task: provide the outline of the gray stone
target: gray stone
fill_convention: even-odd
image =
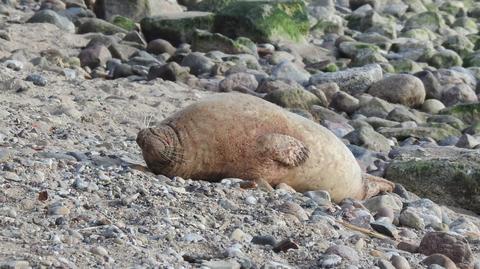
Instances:
[[[452,106],[456,104],[467,103],[475,103],[479,101],[475,92],[469,85],[465,84],[459,84],[452,87],[451,87],[444,91],[442,97],[442,102],[447,106]]]
[[[150,41],[147,46],[147,50],[149,53],[156,54],[158,55],[163,53],[167,53],[170,55],[174,55],[176,50],[176,48],[170,44],[171,43],[166,40],[162,39],[157,39]]]
[[[339,256],[351,263],[356,263],[360,261],[360,259],[356,250],[350,247],[342,245],[334,245],[330,247],[325,251],[325,254],[334,254]]]
[[[243,87],[253,92],[257,89],[258,85],[258,82],[253,74],[243,73],[244,72],[240,72],[238,73],[234,73],[229,75],[219,83],[219,90],[225,92],[227,92],[235,90],[235,88],[239,87]]]
[[[181,65],[185,66],[190,68],[190,72],[194,75],[209,74],[214,66],[215,65],[213,61],[201,53],[197,52],[194,52],[189,54],[182,60]]]
[[[342,91],[338,91],[333,97],[330,106],[335,109],[339,111],[344,112],[351,114],[355,112],[359,107],[360,103],[358,99],[352,96],[347,93]]]
[[[422,111],[427,113],[436,114],[440,111],[445,108],[445,106],[441,101],[434,99],[427,99],[422,105],[421,109]]]
[[[372,84],[382,79],[383,74],[382,69],[378,64],[371,64],[363,67],[353,68],[341,71],[329,73],[322,73],[316,74],[311,76],[310,81],[311,84],[319,84],[331,82],[335,82],[341,90],[353,95],[365,92]]]
[[[352,144],[364,147],[370,150],[380,152],[389,152],[391,148],[391,141],[386,138],[382,135],[374,130],[373,128],[369,127],[362,127],[351,132],[343,137],[343,138],[348,140]]]
[[[277,79],[291,80],[303,85],[307,84],[310,78],[310,74],[302,68],[292,62],[288,61],[284,61],[272,68],[272,78]]]
[[[103,45],[98,44],[86,48],[82,50],[78,56],[80,60],[81,66],[87,66],[93,69],[100,66],[102,67],[106,66],[107,61],[111,59],[113,57],[108,49],[108,48]]]
[[[70,33],[74,33],[75,31],[75,25],[69,19],[58,14],[55,11],[51,10],[41,10],[37,12],[26,22],[29,23],[50,23],[56,25],[58,28]]]
[[[414,76],[406,74],[400,74],[396,75],[392,75],[381,80],[375,83],[369,88],[368,93],[372,95],[383,99],[389,102],[394,103],[402,104],[406,106],[413,107],[420,106],[424,102],[426,94],[425,89],[421,80]]]
[[[475,212],[480,212],[480,203],[478,202],[479,192],[479,178],[480,172],[478,151],[474,150],[462,149],[454,147],[429,147],[417,152],[414,148],[404,149],[400,156],[395,157],[392,163],[387,167],[385,177],[390,180],[402,184],[409,190],[423,197],[426,197],[442,204],[450,205],[469,209]]]
[[[178,5],[176,0],[138,0],[134,1],[128,0],[96,0],[94,10],[97,16],[97,17],[108,20],[115,15],[120,15],[132,19],[136,21],[148,16],[154,16],[169,13],[175,13],[182,12],[183,10],[180,5]]]
[[[94,18],[82,18],[79,22],[77,33],[81,34],[90,33],[102,33],[106,35],[112,35],[118,33],[126,33],[128,32],[124,29],[108,22],[100,19]]]

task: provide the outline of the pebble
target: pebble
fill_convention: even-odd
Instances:
[[[311,198],[318,206],[327,206],[331,204],[331,199],[330,194],[326,191],[321,190],[317,191],[308,191],[304,193],[303,194],[307,197]]]
[[[398,231],[394,225],[387,222],[386,222],[377,221],[370,224],[373,229],[378,232],[382,234],[386,235],[390,237],[396,238],[398,235]]]
[[[382,259],[380,259],[377,264],[380,269],[396,269],[389,261]]]
[[[276,244],[273,249],[274,252],[285,252],[289,250],[290,249],[299,249],[299,245],[290,239],[284,239]]]
[[[443,232],[428,232],[422,239],[419,248],[420,253],[427,255],[438,254],[442,254],[448,257],[458,264],[464,266],[468,266],[473,264],[474,260],[473,254],[467,241],[464,237],[455,234]]]
[[[96,255],[103,257],[108,257],[108,253],[106,249],[104,247],[100,246],[95,246],[90,249],[90,252]]]
[[[393,210],[398,211],[402,209],[402,202],[390,195],[379,195],[381,196],[376,196],[367,200],[363,202],[363,205],[367,208],[373,213],[374,212],[378,212],[380,209],[385,208],[389,208]]]
[[[457,269],[457,267],[456,265],[451,259],[444,255],[440,254],[434,254],[429,256],[422,261],[422,263],[429,266],[435,264],[441,266],[446,269]]]
[[[201,265],[209,269],[239,269],[242,267],[241,266],[238,262],[234,260],[224,261],[215,261],[209,260],[211,261],[203,261]]]
[[[284,202],[280,207],[280,211],[287,214],[290,214],[298,218],[298,220],[303,221],[305,221],[309,219],[309,217],[307,213],[301,206],[294,202]]]
[[[320,258],[318,262],[318,266],[321,268],[334,268],[339,265],[342,261],[342,257],[341,257],[338,255],[332,254],[328,254],[330,255],[324,255]]]
[[[388,219],[390,223],[393,223],[394,217],[394,213],[393,209],[386,207],[382,207],[384,208],[380,208],[375,216],[375,219],[378,221],[379,218],[384,218]]]
[[[235,241],[242,242],[249,242],[252,240],[252,236],[249,235],[244,232],[240,229],[238,229],[238,228],[234,230],[229,238]]]
[[[395,268],[398,269],[409,269],[411,268],[409,263],[406,258],[403,257],[398,255],[393,255],[390,260],[390,261]]]
[[[60,205],[53,205],[48,208],[48,214],[51,215],[59,215],[64,216],[69,214],[70,213],[70,209],[64,206]]]
[[[330,247],[324,252],[327,254],[334,254],[339,256],[346,260],[347,260],[352,263],[358,263],[360,259],[356,250],[350,247],[342,245],[334,245]]]
[[[30,74],[32,75],[28,75],[25,80],[33,82],[33,84],[37,86],[41,86],[42,87],[47,85],[47,80],[44,76],[37,74]]]
[[[277,244],[276,239],[272,236],[253,236],[252,240],[251,241],[252,244],[263,245],[269,245],[274,246]]]
[[[247,198],[246,196],[245,202],[250,205],[254,205],[257,204],[257,200],[256,198],[252,196],[248,196]]]
[[[24,68],[24,64],[20,61],[14,60],[8,60],[4,62],[4,63],[7,67],[15,71],[19,71],[23,69]]]
[[[400,213],[399,220],[400,224],[404,226],[413,228],[419,230],[423,230],[425,227],[425,223],[424,223],[422,218],[413,210],[409,208],[407,208]]]
[[[0,260],[0,268],[5,269],[28,269],[32,268],[29,262],[24,260],[10,260],[12,261],[2,262]]]

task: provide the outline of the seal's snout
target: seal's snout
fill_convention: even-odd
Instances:
[[[137,135],[136,142],[141,149],[145,149],[144,148],[148,134],[151,131],[148,129],[142,129]]]

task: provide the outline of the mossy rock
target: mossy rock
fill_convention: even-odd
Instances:
[[[472,52],[473,52],[475,46],[466,36],[460,35],[455,35],[453,36],[449,36],[446,41],[442,44],[445,48],[450,49],[456,52],[462,57],[464,57],[468,55]]]
[[[395,160],[387,167],[386,171],[385,178],[394,182],[401,184],[411,191],[422,197],[426,197],[438,203],[468,209],[480,214],[480,156],[477,150],[467,150],[450,147],[440,147],[436,148],[423,148],[422,155],[415,153],[404,154],[399,160]]]
[[[393,67],[395,72],[398,73],[414,73],[419,72],[423,70],[421,66],[413,60],[404,58],[405,59],[391,60],[390,63]]]
[[[480,67],[480,51],[476,51],[478,52],[474,52],[466,56],[464,60],[464,66],[467,67]]]
[[[225,35],[231,38],[235,38],[243,36],[249,38],[255,42],[262,43],[266,42],[273,43],[284,40],[295,41],[303,41],[308,34],[310,26],[307,9],[303,1],[296,0],[278,2],[268,1],[243,1],[233,2],[217,14],[215,21],[214,31]]]
[[[446,1],[448,2],[444,2],[439,8],[439,10],[449,13],[451,15],[456,16],[459,12],[466,13],[465,7],[463,2],[457,1]]]
[[[124,29],[106,21],[100,19],[94,18],[85,18],[80,21],[80,24],[77,31],[78,34],[91,33],[102,33],[106,35],[112,35],[118,33],[126,33],[128,32]]]
[[[413,29],[422,28],[427,29],[433,32],[437,32],[440,28],[445,27],[445,23],[441,15],[435,12],[428,11],[430,12],[425,12],[418,14],[415,15],[409,18],[406,22],[404,30],[407,31]]]
[[[461,66],[463,65],[463,61],[462,59],[455,51],[446,49],[447,50],[438,51],[433,54],[428,61],[429,64],[437,68],[448,68],[456,66]]]
[[[126,17],[121,16],[119,15],[115,15],[117,16],[113,16],[110,20],[111,23],[128,31],[131,31],[135,29],[136,27],[135,21],[132,20]]]
[[[171,42],[175,47],[181,43],[189,43],[192,41],[194,33],[196,29],[211,31],[213,28],[215,18],[213,13],[191,11],[193,12],[187,12],[157,16],[153,17],[147,17],[141,20],[141,28],[148,42],[149,41],[160,38]]]
[[[342,24],[336,22],[323,19],[319,19],[317,23],[310,29],[310,33],[315,36],[319,38],[325,34],[335,33],[336,34],[343,35],[344,31],[344,28]]]
[[[228,54],[237,54],[246,53],[254,55],[257,55],[256,49],[256,45],[249,39],[244,37],[240,37],[235,40],[233,40],[221,34],[215,33],[211,33],[207,31],[201,30],[196,30],[193,37],[192,42],[192,48],[194,51],[207,52],[218,50]]]
[[[360,53],[378,53],[380,52],[380,48],[376,45],[362,42],[352,41],[348,41],[340,43],[339,48],[340,52],[346,56],[350,58],[353,58]]]
[[[239,0],[202,0],[202,1],[198,3],[194,6],[192,10],[211,12],[215,13],[220,11],[232,3],[237,1]]]
[[[430,123],[426,124],[423,124],[416,127],[395,127],[381,128],[377,131],[387,137],[394,137],[399,140],[403,140],[411,137],[420,138],[431,138],[438,141],[454,136],[460,136],[461,132],[448,124],[442,123]]]
[[[474,19],[467,17],[462,17],[456,19],[452,26],[455,27],[460,27],[466,30],[470,33],[474,34],[478,33],[478,27],[475,19]]]
[[[478,122],[480,122],[480,104],[476,103],[471,103],[473,104],[460,104],[450,107],[444,109],[439,112],[439,114],[451,115],[456,117],[460,119],[467,124],[472,124]]]
[[[313,105],[321,105],[321,100],[314,94],[306,90],[299,88],[293,88],[285,90],[277,90],[270,93],[266,95],[264,99],[271,102],[283,107],[293,109],[304,109],[309,111]]]
[[[378,64],[384,63],[388,63],[388,60],[382,55],[378,52],[375,52],[367,50],[360,50],[355,56],[350,66],[353,67],[359,67],[364,66],[369,64],[380,63]]]
[[[428,29],[424,28],[414,28],[416,29],[411,29],[407,31],[402,33],[401,36],[402,37],[412,38],[417,40],[428,41],[434,40],[438,38],[438,37],[435,33]]]

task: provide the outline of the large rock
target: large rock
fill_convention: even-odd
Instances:
[[[247,38],[244,37],[240,37],[234,40],[227,37],[227,36],[217,33],[211,33],[207,31],[201,30],[196,30],[193,37],[192,44],[192,51],[208,52],[218,50],[224,53],[231,54],[239,54],[246,53],[251,54],[257,56],[257,51],[256,44]]]
[[[402,184],[409,190],[423,197],[427,197],[438,203],[455,206],[472,210],[480,214],[480,157],[477,150],[460,149],[455,147],[435,147],[418,149],[418,147],[410,147],[408,148],[402,148],[391,164],[387,167],[385,177],[394,182]]]
[[[180,5],[177,4],[176,0],[96,0],[95,3],[94,10],[98,18],[109,19],[115,15],[119,15],[127,17],[137,21],[148,16],[154,16],[167,13],[174,13],[183,11]]]
[[[387,77],[373,84],[368,91],[369,94],[376,96],[385,100],[392,103],[396,103],[411,107],[415,107],[420,106],[424,102],[426,94],[424,86],[421,80],[416,77],[412,75],[404,74],[400,74]]]
[[[335,82],[339,86],[341,90],[353,95],[359,94],[364,92],[374,83],[382,79],[383,75],[382,68],[377,64],[371,64],[363,67],[353,68],[348,69],[341,71],[329,73],[321,73],[311,76],[310,80],[310,84],[321,84],[331,82]]]
[[[468,124],[472,124],[478,122],[480,122],[480,104],[460,104],[445,109],[439,112],[441,114],[451,115],[456,117]]]
[[[418,126],[406,127],[389,127],[379,128],[378,132],[387,137],[394,137],[399,140],[403,140],[410,137],[421,138],[431,138],[438,141],[451,137],[456,136],[460,136],[461,132],[448,124],[440,123],[429,123]]]
[[[384,136],[377,132],[371,127],[361,127],[356,130],[350,133],[342,138],[349,140],[348,141],[352,144],[364,147],[368,149],[373,151],[384,152],[388,153],[391,148],[391,144],[390,140],[384,137]]]
[[[405,31],[418,28],[422,29],[427,29],[432,31],[435,32],[444,27],[445,23],[442,17],[439,13],[435,12],[432,12],[428,11],[430,12],[425,12],[414,15],[407,20],[405,26],[403,30]]]
[[[283,107],[288,108],[299,108],[307,110],[311,109],[313,105],[320,105],[321,103],[320,99],[312,93],[306,90],[298,88],[290,88],[292,89],[281,90],[277,90],[272,92],[265,96],[265,100],[269,101]]]
[[[223,34],[232,38],[236,38],[242,36],[249,38],[258,43],[263,42],[294,41],[302,41],[307,35],[309,30],[309,26],[308,12],[303,1],[295,0],[281,1],[283,2],[271,1],[238,1],[234,2],[223,9],[217,14],[215,22],[215,31]]]
[[[466,239],[460,235],[451,233],[441,232],[431,232],[426,234],[422,239],[419,248],[419,252],[425,255],[442,254],[446,256],[456,263],[457,266],[462,269],[469,269],[473,267],[475,260],[469,245]]]
[[[148,42],[149,41],[160,38],[171,42],[174,46],[178,46],[181,43],[190,43],[193,39],[194,34],[196,29],[211,31],[214,23],[214,14],[206,12],[199,12],[193,11],[191,12],[174,13],[152,17],[147,17],[141,20],[141,28]]]
[[[50,23],[55,25],[59,28],[63,30],[72,33],[76,32],[75,31],[75,25],[68,18],[61,16],[54,11],[52,10],[42,10],[37,12],[26,22],[29,23]]]
[[[475,92],[469,85],[465,84],[459,84],[451,87],[444,91],[443,95],[442,96],[442,101],[446,106],[450,106],[461,103],[475,103],[479,101]]]
[[[80,20],[79,21],[79,25],[80,24],[78,28],[77,33],[81,34],[88,33],[102,33],[106,35],[112,35],[118,33],[128,33],[125,29],[103,20],[95,18],[84,18]]]

